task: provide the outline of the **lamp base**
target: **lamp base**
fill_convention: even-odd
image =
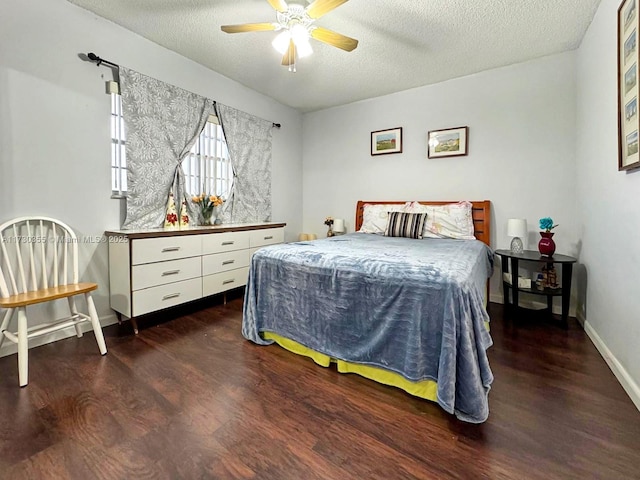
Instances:
[[[523,244],[522,240],[518,237],[514,237],[511,242],[511,244],[510,248],[512,253],[517,254],[522,254],[523,252]]]

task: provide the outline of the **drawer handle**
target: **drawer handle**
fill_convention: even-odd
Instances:
[[[264,240],[269,240],[273,239],[273,236],[266,236],[265,235]]]
[[[162,273],[162,276],[167,276],[179,274],[180,270],[173,270],[171,271],[167,271]]]
[[[231,280],[226,280],[221,284],[225,285],[230,284],[235,282],[235,279],[229,279]]]
[[[225,246],[232,245],[236,242],[232,241],[228,241],[226,242],[222,242],[222,244],[220,245]]]
[[[162,249],[162,253],[169,252],[179,251],[180,249],[180,247],[167,247]]]
[[[163,301],[179,297],[180,295],[180,293],[172,293],[174,294],[169,294],[164,296],[162,299]]]
[[[226,260],[228,261],[223,261],[222,263],[223,267],[225,265],[227,265],[235,263],[235,260]]]

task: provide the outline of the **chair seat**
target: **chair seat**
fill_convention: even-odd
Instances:
[[[76,284],[72,284],[31,291],[7,297],[0,298],[0,307],[5,308],[14,308],[21,307],[68,297],[89,292],[97,289],[97,284],[93,283],[80,283]]]

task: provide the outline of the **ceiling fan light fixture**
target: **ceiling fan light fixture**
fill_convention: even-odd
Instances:
[[[313,53],[313,50],[311,45],[308,39],[305,39],[305,40],[297,42],[294,39],[294,42],[296,45],[298,56],[301,58],[307,57]]]
[[[296,22],[290,29],[292,38],[297,45],[301,42],[308,41],[310,36],[308,29],[302,25]]]
[[[289,47],[289,43],[291,38],[291,34],[289,30],[285,30],[278,34],[271,44],[277,52],[278,51],[282,56],[286,53]]]

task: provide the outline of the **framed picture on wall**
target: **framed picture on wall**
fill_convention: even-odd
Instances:
[[[464,156],[468,154],[468,127],[461,127],[432,131],[428,132],[428,158],[436,158],[458,156]]]
[[[640,124],[638,114],[638,66],[640,65],[638,51],[638,37],[639,27],[637,8],[637,0],[623,0],[618,10],[618,136],[619,170],[628,170],[640,167],[640,155],[638,145],[638,137]]]
[[[398,153],[402,153],[402,127],[391,129],[371,132],[371,155],[380,155]]]

